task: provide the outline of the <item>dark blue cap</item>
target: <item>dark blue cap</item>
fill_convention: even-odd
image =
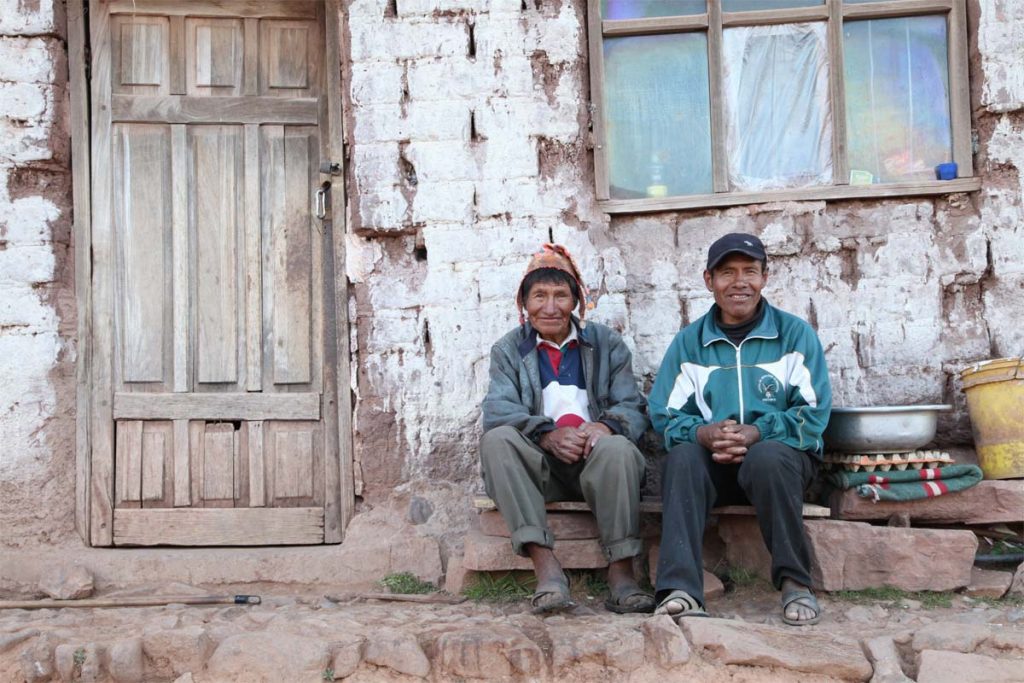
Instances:
[[[767,260],[766,252],[763,244],[759,238],[753,235],[742,233],[730,233],[716,240],[710,247],[708,251],[707,270],[712,270],[728,255],[732,253],[740,253],[749,257],[763,262]]]

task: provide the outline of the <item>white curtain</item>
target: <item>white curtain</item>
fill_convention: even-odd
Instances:
[[[730,182],[734,190],[752,191],[828,184],[832,182],[832,117],[830,100],[826,23],[805,23],[731,28],[724,31],[723,50],[723,72],[727,127],[727,146]]]

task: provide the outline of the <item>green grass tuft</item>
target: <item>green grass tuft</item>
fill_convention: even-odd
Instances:
[[[436,592],[437,588],[433,584],[421,580],[409,572],[404,572],[400,573],[390,574],[378,581],[378,585],[392,593],[401,594],[423,594]]]
[[[920,591],[912,592],[890,587],[883,587],[879,588],[870,588],[857,591],[837,591],[829,594],[837,599],[858,604],[862,604],[878,602],[897,602],[908,599],[920,602],[923,608],[927,609],[946,608],[951,607],[953,594],[949,592]]]
[[[727,572],[727,580],[737,587],[751,586],[762,581],[761,577],[757,573],[745,568],[739,567],[730,567]]]
[[[532,594],[535,581],[532,577],[526,581],[521,581],[511,572],[498,576],[491,573],[482,572],[476,574],[472,585],[466,586],[463,591],[463,595],[473,600],[491,602],[514,602],[527,598]]]

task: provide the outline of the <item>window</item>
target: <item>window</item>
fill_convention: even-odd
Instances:
[[[973,177],[968,87],[965,0],[589,0],[590,55],[597,192],[602,208],[612,214],[782,200],[893,196],[977,190],[981,181]],[[937,180],[937,165],[956,162],[957,179]]]

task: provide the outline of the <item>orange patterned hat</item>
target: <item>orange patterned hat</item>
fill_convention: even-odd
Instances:
[[[588,305],[589,292],[583,282],[580,270],[575,260],[565,247],[557,244],[545,243],[540,250],[533,255],[521,280],[517,289],[516,302],[519,313],[520,324],[525,323],[524,310],[525,306],[522,297],[522,283],[531,272],[544,268],[552,268],[568,273],[575,281],[579,290],[579,300],[578,313],[581,327],[585,326],[584,318]]]

